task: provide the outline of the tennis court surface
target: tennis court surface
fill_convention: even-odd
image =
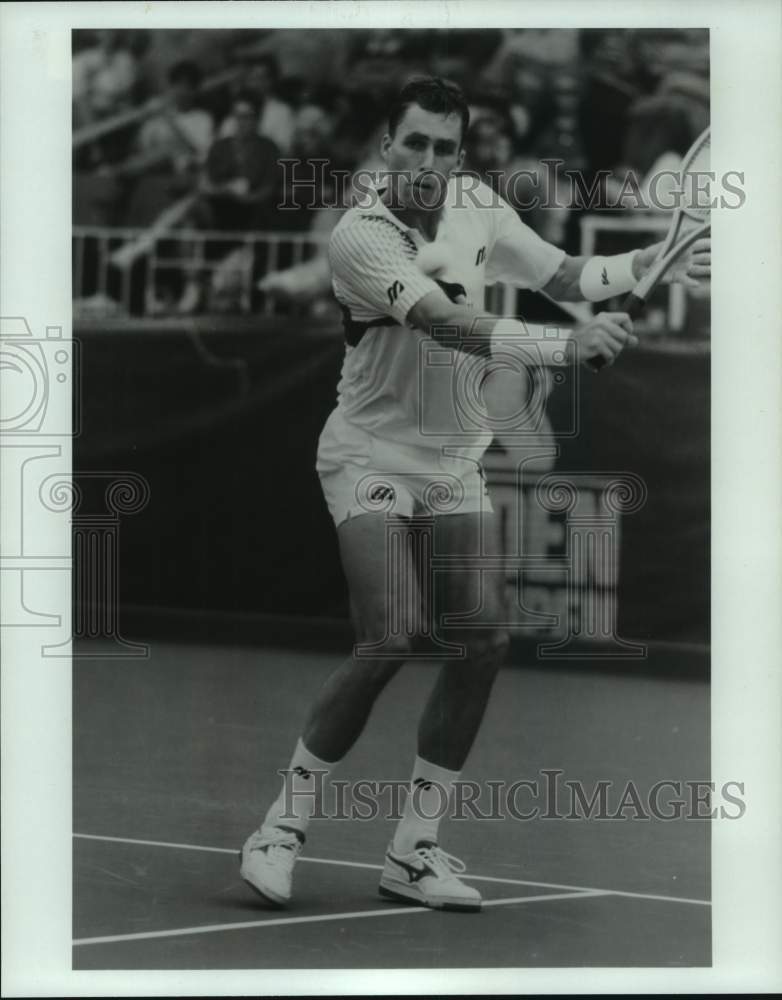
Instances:
[[[709,823],[698,820],[445,819],[441,831],[442,847],[467,861],[470,877],[485,897],[481,914],[444,913],[385,901],[376,893],[379,872],[393,823],[382,816],[371,820],[315,819],[295,877],[293,903],[286,910],[267,908],[238,877],[238,851],[278,787],[278,775],[301,726],[309,696],[338,661],[338,656],[274,649],[157,643],[146,661],[74,660],[74,969],[134,969],[701,966],[710,964]],[[581,781],[588,791],[599,779],[646,788],[658,780],[697,780],[708,776],[708,684],[688,670],[695,651],[666,651],[670,672],[606,673],[580,666],[503,670],[463,778],[481,782],[535,779],[543,769],[562,769],[562,779]],[[365,734],[335,777],[405,780],[413,757],[418,709],[434,678],[434,664],[408,665],[380,699]]]

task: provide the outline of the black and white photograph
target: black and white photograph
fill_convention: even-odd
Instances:
[[[779,352],[772,308],[778,301],[778,191],[762,206],[757,191],[779,154],[779,87],[738,97],[725,65],[726,32],[708,5],[557,6],[450,4],[124,4],[9,4],[5,81],[22,78],[27,50],[60,101],[48,124],[58,158],[52,167],[41,111],[19,116],[26,92],[15,85],[3,161],[2,410],[4,719],[4,870],[15,869],[3,910],[25,928],[35,927],[23,866],[46,885],[46,858],[19,855],[55,799],[62,996],[135,990],[270,993],[703,991],[779,988],[779,825],[779,411]],[[19,931],[10,940],[4,996],[57,995]],[[742,28],[761,65],[780,50],[770,3],[754,3]],[[731,234],[748,219],[767,230],[753,246]],[[741,102],[753,105],[744,137],[733,131]],[[728,942],[743,926],[753,954]]]

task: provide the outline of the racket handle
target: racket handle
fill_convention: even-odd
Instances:
[[[631,292],[625,299],[622,304],[622,311],[626,312],[633,321],[640,315],[646,304],[646,299],[642,298]]]
[[[621,311],[625,312],[633,320],[639,316],[646,304],[646,300],[631,292],[627,295],[622,304]],[[601,356],[597,356],[586,362],[587,366],[591,370],[596,373],[606,366],[607,362],[605,358]]]

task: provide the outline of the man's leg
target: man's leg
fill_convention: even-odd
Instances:
[[[415,625],[420,602],[414,568],[409,559],[402,559],[398,574],[389,575],[386,550],[386,513],[366,513],[343,522],[337,529],[342,563],[348,585],[357,644],[375,646],[371,654],[356,650],[327,680],[313,703],[278,797],[269,808],[260,830],[245,844],[242,875],[254,888],[278,904],[289,899],[291,869],[317,804],[316,792],[332,768],[348,752],[364,728],[377,697],[404,662],[410,650],[409,625]],[[402,627],[392,633],[388,626],[388,613],[391,606],[400,610]],[[403,522],[399,522],[396,538],[404,534]],[[405,596],[409,607],[401,605]]]
[[[477,569],[438,572],[436,579],[435,626],[447,640],[465,646],[465,659],[445,662],[420,720],[418,740],[420,755],[454,771],[462,770],[483,718],[498,670],[507,655],[508,637],[506,629],[497,623],[504,621],[503,573],[497,569],[480,574]],[[488,519],[494,517],[490,512],[446,516],[436,519],[435,552],[445,554],[481,555],[481,544],[489,544],[494,536],[488,527]],[[469,623],[446,625],[436,624],[448,615],[469,616]]]
[[[498,571],[480,574],[478,570],[437,571],[433,627],[447,642],[463,644],[465,659],[445,661],[419,723],[418,750],[403,816],[397,828],[381,882],[381,893],[413,898],[425,896],[422,879],[411,877],[406,868],[429,865],[446,871],[451,861],[436,848],[440,818],[446,813],[451,794],[481,724],[496,675],[507,651],[508,636],[498,622],[503,621],[502,574]],[[492,537],[482,532],[489,514],[473,513],[443,516],[435,519],[435,552],[439,555],[481,555],[481,539]],[[436,901],[419,898],[419,902],[468,910],[480,908],[480,895],[473,889],[442,873],[437,884],[432,883]],[[444,615],[469,615],[469,623],[442,625]]]

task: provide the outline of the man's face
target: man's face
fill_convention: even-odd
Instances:
[[[381,153],[389,171],[401,173],[392,180],[396,199],[402,206],[423,209],[439,208],[445,197],[445,181],[462,166],[463,160],[461,115],[454,113],[447,115],[427,111],[415,104],[409,107],[398,124],[395,135],[385,134],[381,147]]]

